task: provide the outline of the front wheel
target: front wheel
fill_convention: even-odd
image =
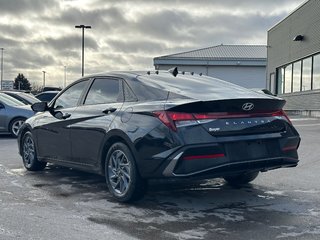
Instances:
[[[249,173],[245,173],[237,175],[225,177],[224,178],[228,183],[229,184],[235,186],[246,184],[252,181],[258,176],[259,172],[247,172]]]
[[[32,171],[37,171],[42,170],[46,167],[47,163],[38,161],[36,149],[33,137],[31,133],[29,132],[28,132],[24,134],[22,140],[22,157],[24,166],[27,170]]]
[[[123,202],[129,202],[137,200],[143,196],[145,192],[146,188],[146,180],[142,179],[137,169],[135,161],[133,155],[130,150],[125,144],[119,142],[112,145],[109,150],[106,157],[105,166],[105,172],[106,182],[108,186],[110,192],[118,201]]]

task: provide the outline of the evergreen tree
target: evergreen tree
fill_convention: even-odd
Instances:
[[[17,77],[15,78],[14,83],[14,89],[23,90],[31,90],[31,85],[27,78],[26,79],[22,73],[19,73]]]

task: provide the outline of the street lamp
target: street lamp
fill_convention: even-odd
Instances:
[[[0,48],[1,52],[1,73],[0,86],[0,90],[2,90],[2,86],[3,76],[3,54],[4,48]]]
[[[87,29],[91,29],[91,26],[81,25],[76,25],[75,28],[81,28],[82,30],[82,76],[84,76],[84,31],[85,27]]]
[[[66,85],[67,71],[67,66],[64,66],[64,82],[63,86],[65,89]]]
[[[43,73],[43,89],[45,86],[45,77],[46,71],[42,71]]]

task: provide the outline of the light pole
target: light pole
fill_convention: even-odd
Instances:
[[[1,52],[1,75],[0,86],[0,90],[2,90],[2,86],[3,76],[3,54],[4,48],[0,48]]]
[[[43,73],[43,89],[45,86],[45,77],[46,71],[42,71]]]
[[[66,73],[67,69],[67,66],[64,66],[64,82],[63,86],[65,89],[66,85],[66,81],[67,75],[66,77],[67,71]]]
[[[85,27],[87,29],[91,29],[91,26],[87,25],[88,26],[84,25],[76,25],[75,28],[81,28],[82,30],[82,76],[84,76],[84,31]]]

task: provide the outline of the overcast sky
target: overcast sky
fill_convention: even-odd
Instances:
[[[46,84],[62,86],[64,77],[64,65],[67,70],[67,83],[71,82],[81,77],[81,30],[73,27],[80,24],[91,25],[93,29],[85,30],[85,74],[112,70],[147,69],[153,69],[153,57],[222,44],[267,44],[267,30],[287,15],[305,0],[167,0],[156,1],[150,0],[69,0],[0,0],[0,48],[5,48],[3,80],[13,80],[19,73],[23,73],[32,83],[42,84],[42,71],[46,71]]]

